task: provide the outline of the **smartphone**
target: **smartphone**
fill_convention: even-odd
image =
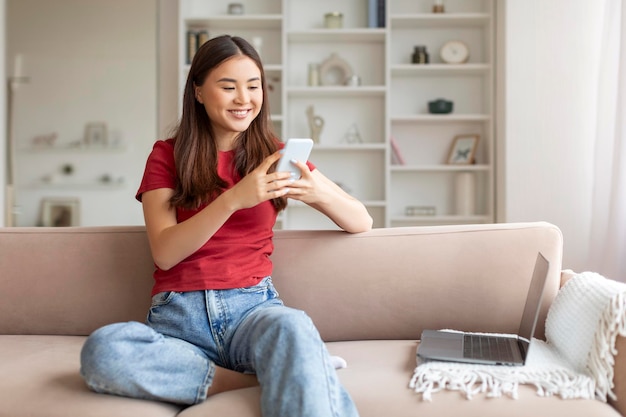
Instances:
[[[287,141],[285,146],[282,150],[282,156],[279,161],[275,172],[291,172],[291,177],[295,180],[300,179],[301,175],[300,169],[290,161],[294,160],[305,163],[308,159],[313,146],[313,140],[309,138],[292,138]]]

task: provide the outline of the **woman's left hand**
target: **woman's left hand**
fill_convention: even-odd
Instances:
[[[364,205],[359,201],[347,193],[340,187],[316,169],[311,172],[305,163],[295,161],[294,164],[300,169],[302,174],[301,178],[288,185],[286,197],[303,202],[323,213],[341,228],[348,232],[353,233],[367,231],[371,229],[373,221]]]
[[[304,163],[297,161],[292,161],[291,163],[297,166],[301,172],[301,178],[288,185],[286,197],[303,202],[307,204],[313,204],[321,199],[324,195],[320,195],[320,189],[323,189],[323,185],[319,183],[320,179],[313,172],[319,172],[318,170],[310,171],[309,167]]]

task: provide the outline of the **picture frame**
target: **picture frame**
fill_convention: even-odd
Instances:
[[[454,137],[447,159],[447,164],[460,165],[469,165],[475,163],[475,156],[479,141],[480,136],[475,134],[467,134],[463,135],[458,135]]]
[[[85,129],[85,133],[84,142],[86,146],[93,147],[106,147],[108,144],[108,136],[106,123],[102,122],[91,122],[86,124]]]
[[[43,198],[41,205],[41,218],[40,225],[46,227],[61,227],[80,226],[80,200],[77,198]]]

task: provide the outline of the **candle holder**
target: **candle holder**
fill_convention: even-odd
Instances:
[[[444,7],[443,0],[435,0],[433,6],[433,10],[432,8],[433,13],[444,13],[445,9]]]
[[[334,11],[336,12],[329,12],[324,15],[324,27],[330,29],[339,29],[343,27],[343,13]]]

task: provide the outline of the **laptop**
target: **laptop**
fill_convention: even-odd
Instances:
[[[417,352],[417,356],[423,360],[431,360],[496,365],[524,365],[530,344],[536,328],[549,267],[549,263],[543,255],[539,252],[536,262],[519,329],[518,335],[490,335],[447,331],[443,330],[423,330]]]

